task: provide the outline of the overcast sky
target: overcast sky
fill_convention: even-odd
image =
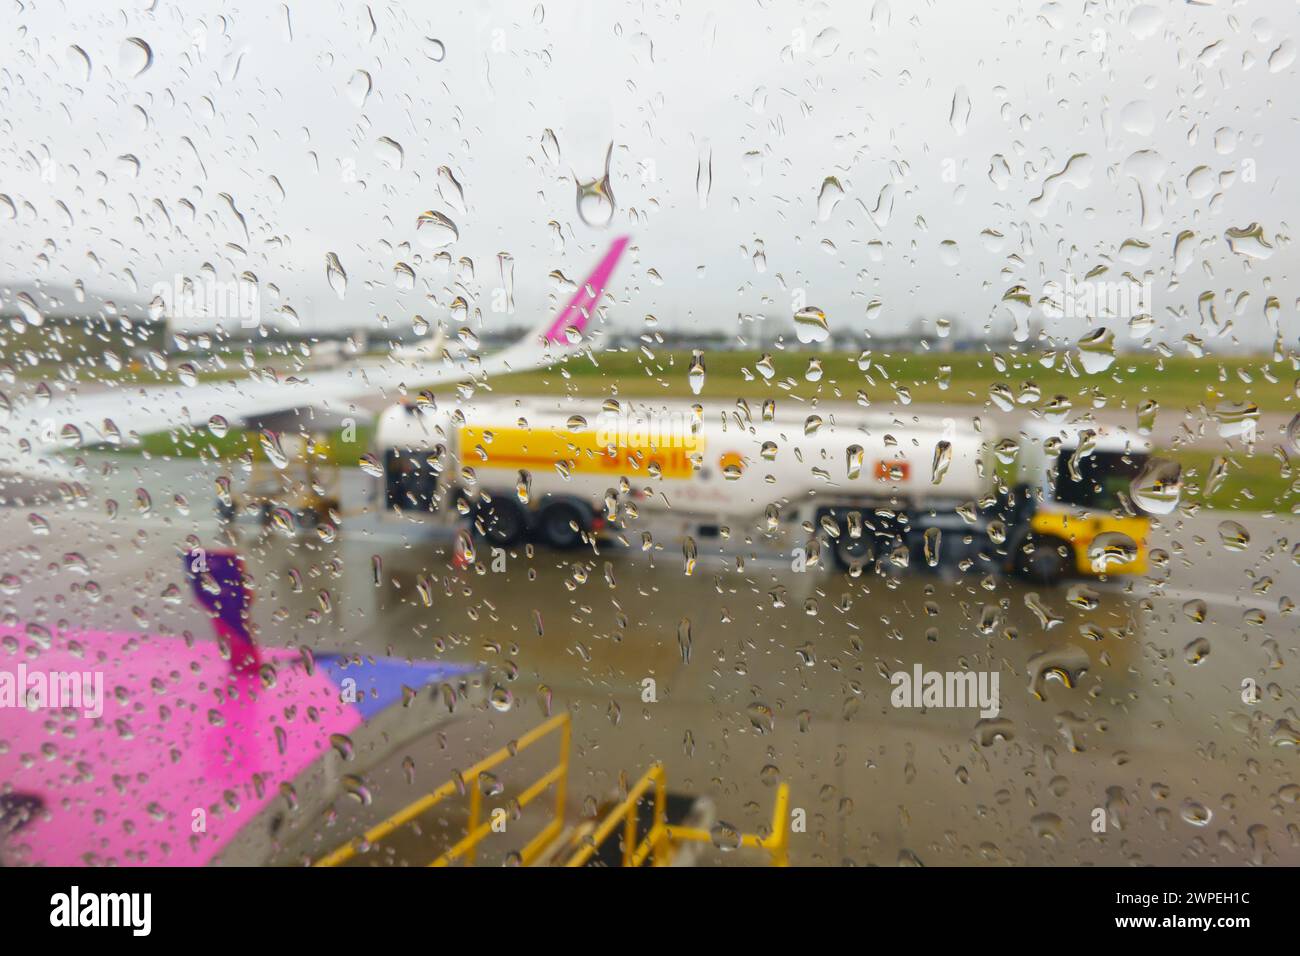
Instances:
[[[530,323],[558,305],[554,271],[579,281],[616,234],[631,233],[634,251],[615,278],[609,319],[634,330],[652,313],[665,328],[749,329],[737,316],[761,314],[792,339],[797,305],[821,306],[833,328],[885,334],[950,316],[964,330],[1013,328],[1003,296],[1020,284],[1036,302],[1049,281],[1150,279],[1156,339],[1175,343],[1188,334],[1259,347],[1272,341],[1264,302],[1277,296],[1276,320],[1292,348],[1299,330],[1290,228],[1297,204],[1296,4],[1279,0],[1213,4],[936,2],[814,3],[292,3],[5,3],[0,62],[0,275],[5,300],[32,280],[65,290],[78,280],[109,299],[147,301],[155,284],[202,277],[205,263],[222,282],[250,272],[260,285],[263,319],[288,304],[307,329],[451,319],[457,295],[487,328]],[[598,177],[612,141],[613,222],[591,226],[578,216],[574,178]],[[429,210],[455,222],[451,270],[440,269],[416,219]],[[1032,322],[1070,340],[1092,324],[1084,317],[1044,318],[1037,307]],[[515,315],[503,315],[498,253],[513,257]],[[349,277],[342,298],[326,279],[330,252]],[[1225,235],[1258,223],[1266,246],[1246,237],[1232,252]],[[817,200],[828,176],[844,189],[835,205]],[[414,289],[401,290],[394,269],[403,262],[416,274]],[[445,165],[463,188],[463,205],[437,170]],[[1213,292],[1217,326],[1197,303]],[[554,130],[559,156],[543,148],[544,130]],[[700,188],[700,165],[711,166],[711,188]],[[1106,322],[1127,338],[1127,316]]]

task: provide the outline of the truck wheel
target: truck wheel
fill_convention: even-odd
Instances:
[[[518,543],[524,536],[527,526],[526,517],[520,504],[508,497],[497,497],[489,504],[482,505],[478,511],[484,536],[492,546],[502,548],[508,548]]]
[[[1030,541],[1018,555],[1017,568],[1021,575],[1039,584],[1056,584],[1068,574],[1069,565],[1066,557],[1061,554],[1061,548],[1065,544],[1058,539],[1049,538],[1036,541]]]
[[[856,539],[851,538],[845,531],[830,541],[831,551],[836,567],[842,571],[848,571],[855,563],[867,571],[874,563],[871,545],[871,536],[866,533]]]
[[[573,529],[575,524],[580,530],[584,525],[583,517],[577,507],[569,503],[559,502],[545,507],[540,514],[538,528],[542,542],[555,549],[569,549],[578,546],[582,539],[581,532]]]

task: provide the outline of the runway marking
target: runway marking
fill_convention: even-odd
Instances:
[[[1208,605],[1231,607],[1246,607],[1251,605],[1245,597],[1239,594],[1226,595],[1207,592],[1201,589],[1172,587],[1166,587],[1157,592],[1142,593],[1135,589],[1130,591],[1125,585],[1104,589],[1111,593],[1119,593],[1126,597],[1137,599],[1147,598],[1168,600],[1183,603],[1196,599],[1203,600]]]

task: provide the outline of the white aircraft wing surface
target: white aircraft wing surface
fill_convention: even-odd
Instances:
[[[558,316],[548,317],[512,346],[486,357],[444,355],[438,360],[412,362],[389,359],[356,362],[339,368],[280,377],[264,372],[241,379],[192,385],[110,386],[48,401],[15,402],[6,419],[0,421],[0,473],[61,480],[70,472],[58,458],[58,450],[102,444],[132,443],[139,435],[206,424],[218,415],[234,426],[246,419],[309,406],[343,412],[354,398],[374,394],[394,394],[401,387],[411,390],[548,366],[583,348],[583,337],[608,282],[627,245],[629,237],[619,237]]]

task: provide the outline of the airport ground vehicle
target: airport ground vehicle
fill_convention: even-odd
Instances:
[[[803,408],[794,416],[769,405],[755,411],[742,401],[723,411],[690,404],[636,405],[609,400],[590,411],[544,399],[520,399],[438,411],[431,402],[396,405],[381,414],[376,430],[387,507],[399,513],[472,514],[478,531],[494,546],[509,547],[530,538],[558,548],[575,547],[597,533],[626,533],[638,518],[652,511],[682,534],[706,537],[732,530],[776,533],[784,529],[818,539],[840,568],[854,570],[878,563],[984,562],[1046,582],[1071,574],[1143,572],[1148,519],[1138,513],[1123,514],[1120,495],[1150,455],[1147,442],[1099,427],[1032,424],[1014,439],[1018,472],[1005,483],[992,460],[996,439],[952,421]]]
[[[310,528],[336,520],[340,510],[339,477],[338,468],[326,462],[322,444],[328,440],[323,433],[307,436],[300,433],[282,433],[275,436],[277,455],[284,455],[283,468],[264,457],[254,457],[245,489],[218,496],[218,516],[230,521],[240,514],[256,514],[263,525],[268,526],[276,522],[288,522],[302,528]]]
[[[1133,481],[1150,458],[1150,443],[1104,426],[1066,430],[1036,421],[1023,430],[1015,485],[1011,488],[1004,518],[1008,527],[1007,552],[1015,569],[1036,580],[1051,581],[1070,574],[1141,574],[1147,572],[1146,538],[1151,527],[1148,517],[1124,503]]]

